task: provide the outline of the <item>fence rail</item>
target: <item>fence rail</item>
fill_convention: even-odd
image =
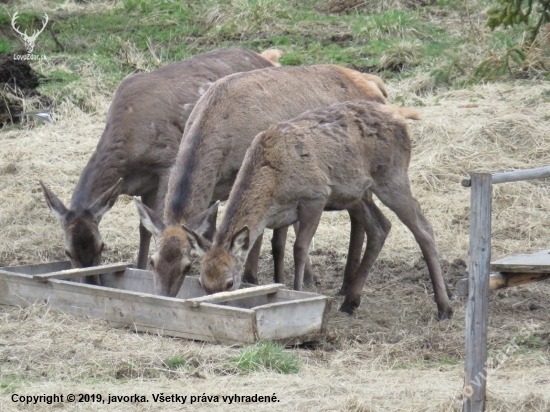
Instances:
[[[544,166],[544,167],[529,169],[497,173],[492,174],[492,184],[495,184],[511,182],[528,180],[545,178],[550,177],[550,166]],[[466,178],[468,179],[463,179],[461,183],[465,187],[471,187],[471,178]]]
[[[550,166],[538,168],[490,174],[486,173],[472,173],[469,179],[463,179],[462,186],[471,187],[470,233],[468,272],[468,298],[466,306],[466,326],[465,330],[466,338],[465,377],[463,396],[463,412],[481,412],[485,410],[486,398],[486,379],[487,375],[483,373],[487,357],[488,294],[489,290],[491,250],[491,218],[492,184],[529,180],[550,177]]]

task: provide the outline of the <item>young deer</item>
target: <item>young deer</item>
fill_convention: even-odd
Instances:
[[[278,67],[231,75],[215,83],[197,104],[188,121],[175,164],[170,176],[164,215],[164,220],[148,208],[136,201],[142,224],[154,234],[156,250],[152,257],[157,293],[168,296],[176,296],[190,265],[191,245],[181,225],[185,225],[208,240],[213,236],[217,205],[214,201],[227,199],[248,147],[257,134],[280,121],[289,120],[308,110],[327,106],[334,103],[355,99],[373,100],[381,103],[385,102],[386,90],[380,78],[334,65],[320,65],[308,67]],[[287,228],[274,231],[273,248],[276,282],[284,282],[284,247]],[[248,258],[245,270],[245,281],[255,281],[251,268],[257,266],[261,242],[260,236]],[[360,230],[352,231],[355,237],[352,244],[363,244],[364,232]],[[348,260],[349,268],[354,268],[360,259],[361,246],[358,247],[358,258]],[[311,274],[306,265],[306,274]]]
[[[124,80],[116,90],[108,115],[105,129],[96,149],[82,173],[72,196],[69,209],[40,181],[49,208],[60,221],[65,233],[65,251],[75,268],[99,265],[104,245],[98,227],[103,214],[113,206],[120,193],[141,196],[142,202],[155,210],[162,210],[170,168],[174,162],[188,117],[196,103],[214,81],[233,73],[275,66],[282,53],[276,50],[268,50],[261,55],[242,48],[235,47],[210,52],[177,62],[148,73],[135,75]],[[140,224],[140,243],[137,267],[143,269],[146,265],[151,234]]]
[[[311,240],[316,230],[323,210],[346,210],[360,223],[367,235],[366,251],[346,294],[341,311],[352,313],[360,304],[361,292],[367,276],[383,245],[391,226],[372,199],[372,192],[398,216],[414,235],[427,262],[440,319],[450,318],[452,310],[442,275],[432,229],[410,191],[408,170],[411,154],[411,143],[405,117],[415,119],[418,115],[414,110],[397,108],[366,101],[352,101],[305,113],[293,120],[280,123],[259,134],[249,148],[230,195],[221,225],[211,246],[197,233],[189,228],[185,230],[195,250],[202,254],[201,281],[203,288],[209,293],[238,289],[240,285],[243,264],[253,244],[266,227],[277,228],[299,221],[299,228],[294,246],[295,284],[301,282]]]

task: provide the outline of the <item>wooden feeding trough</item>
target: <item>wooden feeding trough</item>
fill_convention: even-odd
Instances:
[[[499,289],[512,287],[540,281],[546,279],[550,279],[550,249],[532,254],[521,254],[497,260],[490,263],[490,267],[491,273],[489,277],[489,291],[494,291]],[[456,287],[457,294],[461,296],[466,297],[468,293],[468,279],[464,278],[457,282]]]
[[[115,264],[83,269],[70,269],[70,261],[43,264],[0,268],[0,304],[26,307],[36,302],[46,304],[76,316],[105,319],[114,327],[126,327],[138,331],[197,340],[233,344],[251,343],[262,340],[272,340],[287,344],[297,344],[316,340],[325,333],[330,305],[330,298],[318,294],[288,290],[281,284],[247,287],[237,291],[206,295],[199,283],[197,277],[187,276],[178,296],[174,298],[162,297],[150,293],[154,290],[152,272],[133,268],[124,264]],[[101,275],[102,286],[90,285],[73,281],[86,275]]]

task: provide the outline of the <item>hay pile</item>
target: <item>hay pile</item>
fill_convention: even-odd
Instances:
[[[455,318],[448,322],[435,322],[435,308],[427,271],[413,237],[390,210],[381,207],[393,223],[392,231],[365,287],[363,301],[354,317],[335,312],[343,298],[335,298],[327,340],[296,352],[304,362],[300,374],[287,376],[264,372],[240,376],[226,364],[235,353],[234,348],[113,330],[102,321],[79,320],[42,307],[0,309],[0,383],[11,381],[27,394],[79,391],[124,394],[156,392],[214,394],[277,392],[286,411],[310,408],[322,411],[461,410],[453,399],[462,388],[464,303],[454,300]],[[546,165],[549,159],[550,85],[527,82],[476,86],[470,90],[437,92],[419,78],[388,85],[393,99],[418,108],[424,119],[411,124],[414,147],[410,173],[414,193],[434,228],[445,274],[452,283],[465,275],[468,243],[469,191],[459,184],[470,171],[500,171]],[[37,181],[42,178],[65,203],[69,202],[73,188],[102,131],[110,97],[105,91],[88,91],[96,111],[88,115],[67,101],[56,107],[57,124],[37,126],[26,124],[24,130],[11,130],[0,134],[0,266],[64,260],[62,230],[47,208]],[[545,282],[498,292],[491,297],[489,351],[497,351],[518,337],[525,324],[533,325],[532,339],[522,344],[501,369],[492,372],[489,383],[490,411],[547,411],[550,404],[550,383],[546,377],[550,359],[549,282]],[[547,249],[548,184],[545,180],[498,185],[494,188],[493,257]],[[325,213],[310,253],[315,270],[320,274],[322,285],[308,289],[333,296],[340,287],[347,250],[349,220],[346,213]],[[100,226],[107,247],[104,255],[107,262],[135,261],[138,244],[138,218],[132,200],[122,195],[112,210],[106,214]],[[271,282],[272,270],[269,242],[265,242],[261,257],[260,278],[263,283]],[[187,359],[192,367],[181,371],[168,370],[164,362],[174,355]],[[292,283],[291,243],[294,236],[289,236],[286,264],[288,286]],[[0,409],[15,410],[7,396],[0,396]],[[258,410],[272,410],[271,405],[256,405]],[[160,405],[148,404],[142,410],[155,410]],[[131,409],[135,406],[123,405],[119,410]]]

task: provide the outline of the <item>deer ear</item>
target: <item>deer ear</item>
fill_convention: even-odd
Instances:
[[[186,227],[185,225],[181,225],[182,228],[191,243],[193,250],[202,257],[211,247],[211,242],[196,232]]]
[[[117,183],[105,192],[91,205],[89,209],[93,216],[99,221],[106,212],[111,209],[115,202],[118,196],[121,185],[123,179],[120,178]]]
[[[231,241],[231,249],[232,253],[236,256],[242,256],[248,250],[249,244],[249,228],[245,225],[241,230],[234,235]]]
[[[136,197],[134,197],[135,204],[139,214],[141,223],[154,237],[156,242],[162,233],[165,228],[165,226],[161,218],[151,209],[145,205]]]
[[[194,229],[193,230],[209,241],[212,241],[214,234],[216,230],[216,221],[219,203],[221,202],[217,201],[205,211],[201,213],[192,219],[189,223],[189,227]]]
[[[63,224],[64,221],[69,211],[65,206],[52,191],[51,191],[44,185],[42,181],[39,181],[46,200],[48,206],[54,216]]]

